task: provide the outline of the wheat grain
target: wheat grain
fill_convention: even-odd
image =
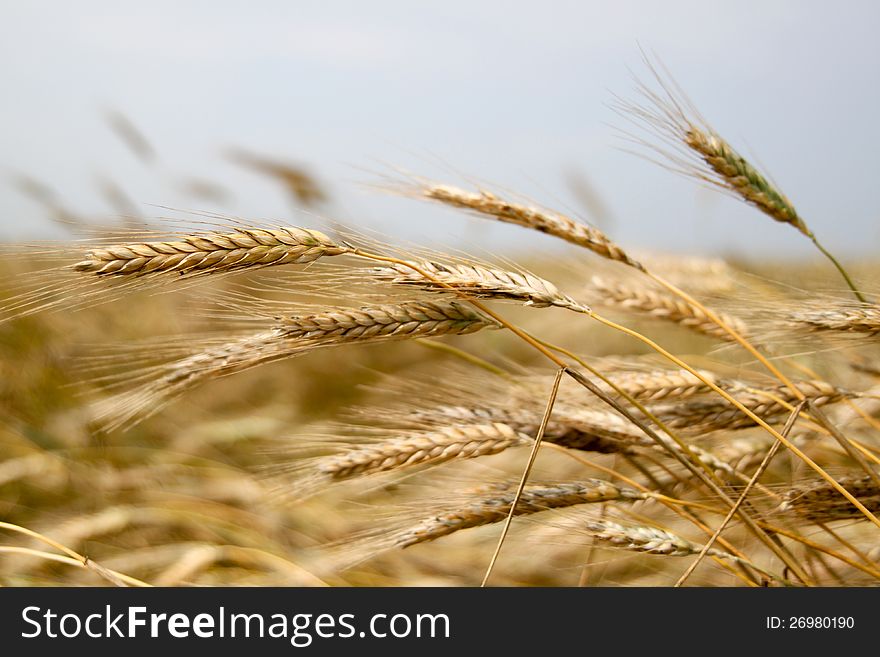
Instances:
[[[789,313],[785,319],[792,327],[805,329],[811,332],[825,332],[850,335],[866,338],[873,338],[880,334],[880,307],[875,304],[852,305],[840,304],[838,308],[826,306],[820,309],[796,310]]]
[[[754,421],[723,399],[693,399],[680,404],[659,406],[654,410],[670,428],[701,432],[725,429],[737,429],[756,425]],[[767,421],[773,421],[790,413],[790,406],[800,401],[786,385],[764,389],[749,389],[735,392],[733,396],[751,411]],[[797,381],[797,387],[806,398],[816,405],[824,405],[836,402],[854,396],[851,392],[844,390],[824,381]]]
[[[811,236],[810,230],[798,214],[790,200],[774,186],[753,166],[721,137],[713,132],[704,130],[692,123],[685,128],[682,137],[685,143],[699,155],[715,175],[715,181],[719,186],[733,191],[746,201],[778,222],[790,224],[806,236]]]
[[[632,453],[634,447],[651,443],[637,429],[620,416],[610,412],[586,408],[575,408],[559,403],[545,430],[544,441],[571,449],[604,453]],[[407,416],[409,421],[441,426],[451,422],[456,424],[494,422],[503,423],[520,433],[531,436],[535,435],[540,424],[542,411],[530,400],[517,401],[513,403],[477,406],[466,405],[450,406],[444,405],[431,408],[417,409]]]

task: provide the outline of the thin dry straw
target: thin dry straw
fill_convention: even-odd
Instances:
[[[722,522],[701,550],[698,556],[683,574],[675,583],[675,587],[680,587],[693,572],[729,523],[736,511],[744,502],[749,493],[767,468],[782,444],[777,440],[773,444],[741,493],[735,504],[729,511]],[[798,416],[807,402],[802,400],[792,412],[781,432],[783,436],[788,436]]]
[[[510,528],[515,511],[527,482],[541,445],[547,425],[550,419],[560,386],[562,376],[567,369],[564,367],[557,370],[543,416],[531,451],[509,511],[497,545],[481,583],[481,588],[486,586]]]
[[[783,436],[759,416],[726,391],[717,385],[707,380],[707,384],[717,393],[777,439],[806,464],[824,479],[857,508],[874,524],[880,528],[880,520],[855,497],[829,475],[824,469],[789,440]],[[697,376],[697,372],[681,360],[649,338],[641,334],[593,313],[591,316],[602,323],[634,338],[646,344],[672,362]],[[803,397],[802,393],[790,383],[786,384],[799,399]],[[715,491],[730,500],[716,486]],[[645,430],[644,425],[633,419],[637,424]],[[624,408],[622,412],[629,417],[633,417],[626,413]],[[578,374],[572,370],[572,375]]]
[[[92,570],[115,585],[143,587],[150,587],[148,583],[118,572],[105,568],[88,557],[82,555],[60,543],[36,531],[11,523],[0,521],[0,529],[4,529],[31,537],[51,546],[67,555],[70,561],[64,560],[65,563],[77,563],[83,567]],[[56,560],[59,555],[48,556],[44,553],[36,555]]]
[[[625,408],[615,399],[604,392],[577,370],[567,369],[568,374],[595,395],[625,417],[659,445],[663,446],[669,453],[728,505],[732,507],[734,502],[727,493],[712,480],[698,465],[694,465],[700,461],[694,456],[688,459],[688,446],[677,440],[679,451],[673,448],[651,428]],[[809,578],[800,566],[784,552],[742,508],[737,513],[752,533],[757,537],[781,559],[802,582],[808,582]],[[686,365],[655,344],[655,348],[682,367]],[[648,410],[636,400],[629,396],[629,401],[638,407],[640,411],[649,416]],[[767,430],[772,432],[774,436],[779,436],[777,432],[761,421]],[[721,395],[725,392],[713,384],[713,388]],[[803,454],[801,458],[811,464],[816,465]],[[796,447],[785,441],[786,445],[794,451]],[[626,332],[630,330],[619,327]],[[689,370],[695,376],[696,372]],[[669,434],[674,438],[675,434]]]
[[[517,486],[515,482],[505,482],[473,490],[466,498],[454,503],[454,507],[436,514],[403,531],[395,540],[396,545],[401,548],[437,539],[466,529],[500,522],[506,518],[511,509]],[[528,515],[548,510],[611,501],[630,501],[648,499],[648,495],[635,490],[598,479],[588,479],[583,481],[540,484],[536,483],[525,485],[513,515]]]

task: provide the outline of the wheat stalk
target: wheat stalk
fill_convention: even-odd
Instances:
[[[662,91],[658,93],[641,84],[639,90],[648,103],[647,107],[620,100],[616,108],[635,123],[651,130],[673,148],[672,152],[653,146],[647,146],[672,165],[672,169],[732,194],[776,221],[790,225],[807,237],[836,268],[859,301],[867,302],[841,264],[820,242],[784,193],[708,125],[696,109],[677,89],[673,82],[664,80],[646,58],[647,63]]]

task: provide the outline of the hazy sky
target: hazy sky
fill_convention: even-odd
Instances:
[[[412,201],[378,195],[363,188],[392,166],[456,182],[467,176],[521,192],[551,207],[581,212],[567,182],[573,172],[587,179],[615,215],[607,230],[623,244],[731,253],[764,252],[784,247],[793,254],[809,253],[808,244],[790,227],[776,224],[749,208],[622,151],[613,127],[624,125],[608,106],[613,94],[634,97],[630,70],[645,78],[638,45],[655,52],[718,131],[769,170],[815,230],[833,249],[871,255],[880,240],[876,152],[880,143],[880,2],[731,1],[727,2],[482,2],[472,1],[270,2],[19,2],[0,0],[0,239],[59,235],[41,206],[23,195],[11,181],[22,173],[50,185],[72,210],[100,219],[111,211],[99,190],[100,181],[112,180],[148,214],[164,214],[156,205],[305,223],[279,186],[224,159],[224,149],[234,145],[308,165],[330,187],[336,201],[323,210],[338,219],[401,235],[411,240],[548,246],[553,243],[511,226],[487,225]],[[124,112],[149,139],[159,156],[152,166],[139,161],[107,127],[107,110]],[[195,176],[229,188],[232,197],[222,203],[186,194],[184,180]]]

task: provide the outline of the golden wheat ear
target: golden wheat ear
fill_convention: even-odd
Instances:
[[[273,327],[235,340],[209,346],[177,361],[148,368],[152,379],[132,390],[124,392],[100,403],[98,418],[111,426],[119,426],[156,411],[180,395],[211,380],[279,360],[301,356],[316,350],[355,344],[366,344],[450,335],[465,335],[487,328],[501,328],[497,322],[463,302],[438,300],[434,301],[415,301],[358,308],[334,308],[312,313],[278,319]],[[144,380],[143,376],[132,375],[133,380]]]
[[[67,244],[47,244],[34,248],[8,247],[4,249],[11,258],[27,253],[45,262],[45,270],[25,272],[12,283],[19,291],[0,301],[0,322],[40,312],[56,310],[78,310],[120,299],[139,290],[168,292],[180,290],[209,278],[285,265],[308,265],[320,259],[352,253],[353,247],[339,242],[319,231],[305,228],[244,226],[229,221],[200,232],[179,232],[169,237],[168,232],[151,228],[111,231],[101,230],[102,237],[94,237]]]

